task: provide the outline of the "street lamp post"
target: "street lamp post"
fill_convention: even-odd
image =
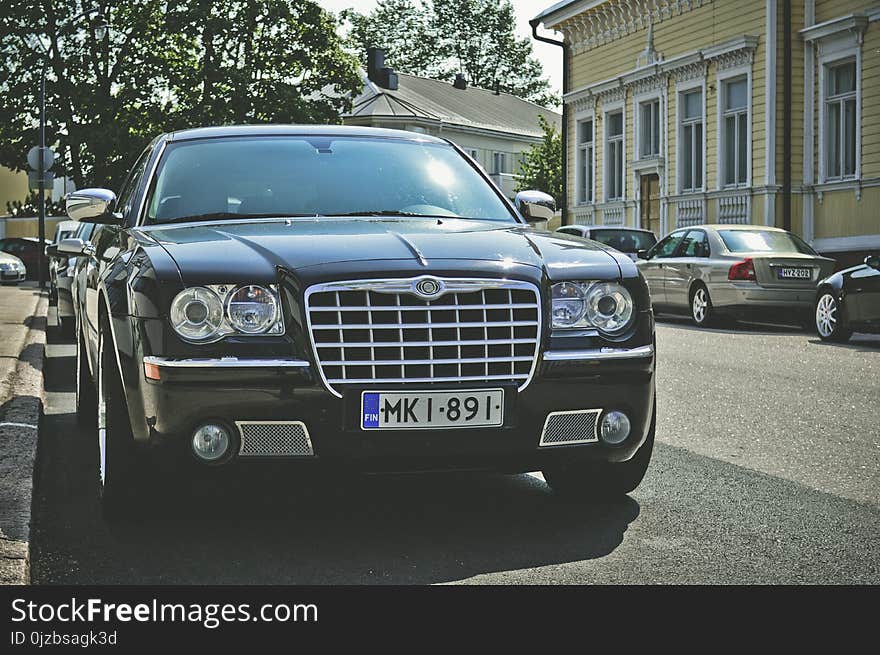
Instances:
[[[39,131],[38,206],[38,273],[39,289],[45,289],[45,221],[45,174],[46,170],[44,158],[46,153],[46,136],[45,105],[46,75],[49,62],[49,51],[43,44],[40,38],[35,39],[43,53],[40,84]],[[71,19],[71,25],[77,20],[96,13],[92,26],[96,40],[102,41],[109,27],[105,18],[98,8],[93,8],[82,12]]]

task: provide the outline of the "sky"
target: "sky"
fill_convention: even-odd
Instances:
[[[534,56],[541,62],[545,75],[549,80],[553,90],[561,96],[562,80],[562,53],[561,48],[533,40],[531,36],[531,28],[528,21],[546,8],[555,4],[557,0],[511,0],[517,17],[516,34],[521,37],[527,37],[532,41]],[[372,10],[376,4],[376,0],[316,0],[318,4],[327,10],[336,13],[347,8],[353,8],[361,13],[366,13]],[[559,35],[539,27],[539,33],[559,40]]]

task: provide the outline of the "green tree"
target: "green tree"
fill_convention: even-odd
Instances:
[[[509,0],[420,0],[380,0],[373,12],[365,15],[349,10],[342,15],[352,24],[346,42],[365,63],[367,46],[385,47],[387,54],[386,61],[402,72],[437,79],[452,81],[457,73],[462,73],[470,85],[507,92],[547,106],[558,104],[558,98],[551,91],[539,61],[533,56],[530,38],[516,38],[515,29],[516,19],[513,7]]]
[[[0,51],[6,63],[0,66],[0,165],[23,170],[27,149],[37,141],[39,77],[43,57],[35,42],[20,35],[39,37],[49,48],[46,103],[47,141],[58,146],[63,158],[54,171],[71,175],[77,187],[95,185],[116,187],[148,140],[160,132],[194,126],[246,122],[337,122],[359,86],[355,60],[342,49],[335,19],[310,0],[231,0],[220,4],[209,0],[101,0],[99,7],[112,26],[103,40],[97,41],[85,18],[73,23],[70,18],[93,4],[76,0],[7,0],[0,21]]]
[[[539,115],[539,121],[543,134],[542,142],[532,146],[522,163],[520,176],[517,183],[516,191],[534,189],[543,191],[553,196],[557,203],[557,207],[561,207],[564,201],[562,173],[562,141],[560,133],[555,126]]]

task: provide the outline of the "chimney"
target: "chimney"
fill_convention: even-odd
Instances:
[[[368,60],[368,64],[367,68],[368,78],[375,83],[380,83],[380,73],[385,66],[384,62],[385,56],[385,49],[371,46],[367,48]]]
[[[391,68],[385,66],[385,52],[384,48],[372,47],[368,47],[368,67],[367,71],[369,80],[381,87],[390,90],[398,90],[398,74]]]
[[[462,89],[462,90],[467,88],[467,84],[466,79],[462,73],[457,73],[453,84],[454,88],[458,89]]]

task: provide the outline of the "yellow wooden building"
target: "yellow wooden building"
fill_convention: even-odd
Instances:
[[[644,226],[661,235],[680,226],[701,223],[746,223],[786,227],[803,236],[818,250],[849,262],[869,251],[880,252],[880,4],[858,0],[566,0],[546,9],[532,22],[561,33],[565,52],[564,111],[567,202],[564,221],[572,223]]]

